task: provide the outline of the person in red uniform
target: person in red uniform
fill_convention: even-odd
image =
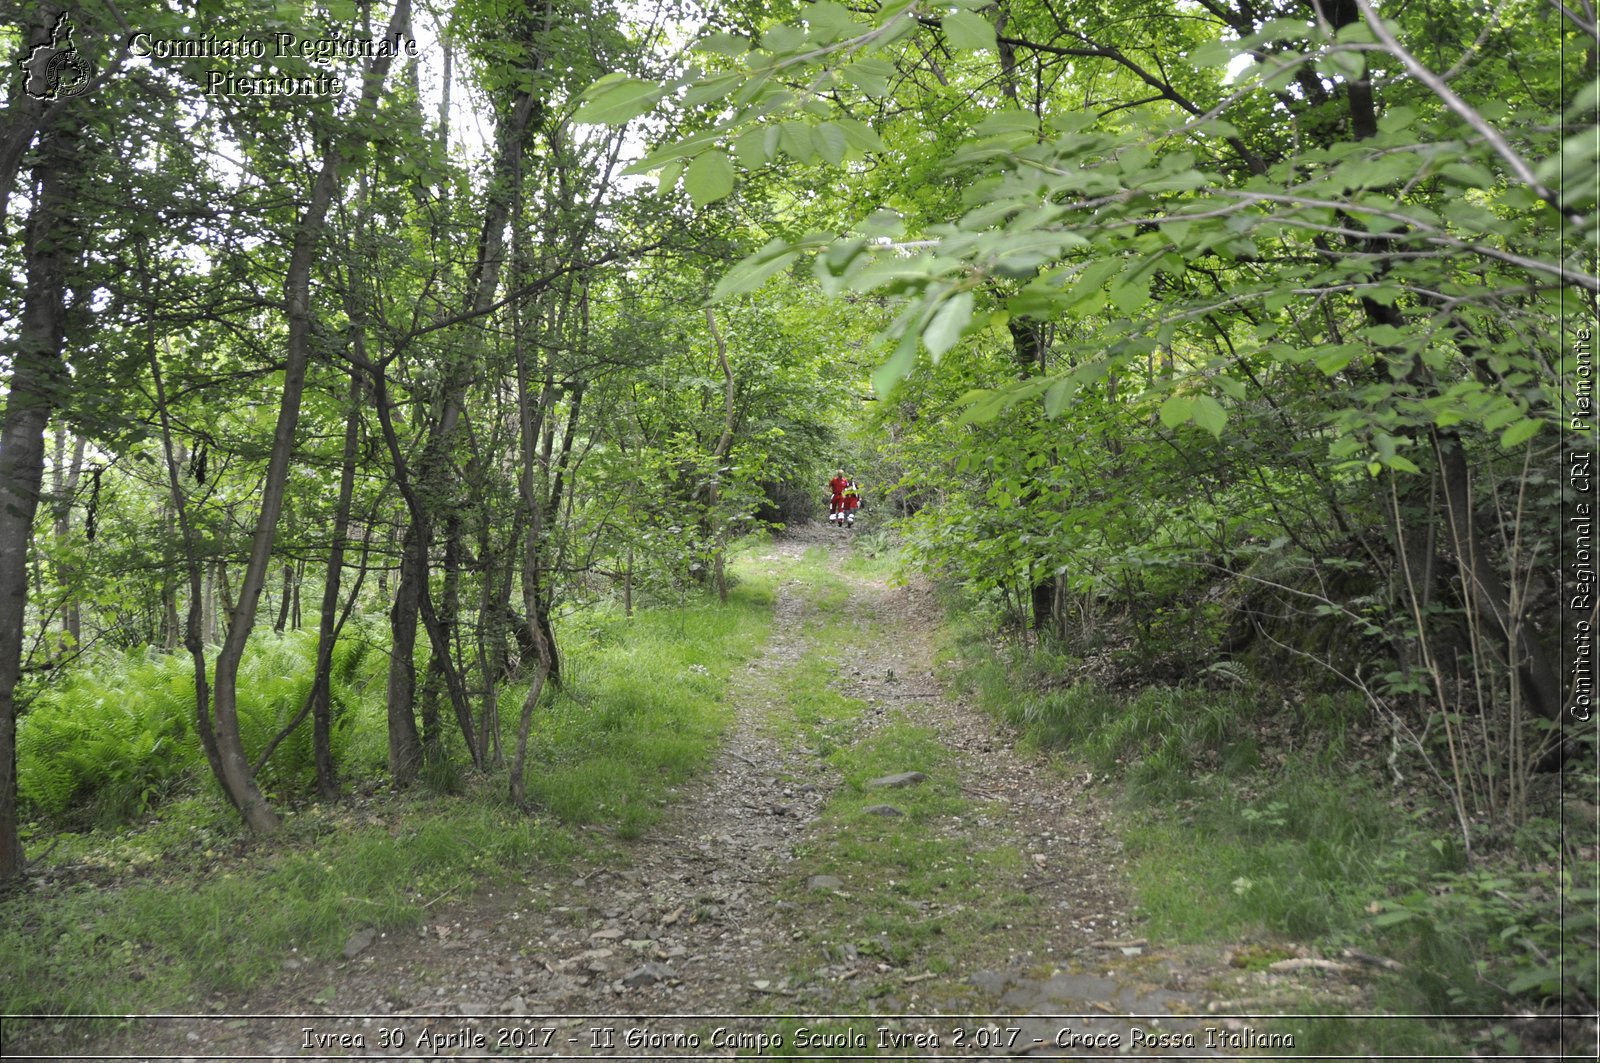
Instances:
[[[845,518],[845,490],[850,481],[846,477],[843,469],[838,469],[828,485],[831,492],[831,497],[829,507],[829,519],[830,523],[842,525]]]
[[[847,485],[844,491],[844,518],[847,526],[853,527],[856,513],[861,503],[859,486],[853,477],[849,477]]]

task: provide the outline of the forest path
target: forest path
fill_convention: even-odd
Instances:
[[[815,527],[772,544],[752,560],[779,584],[771,639],[729,686],[732,724],[710,768],[681,794],[666,819],[635,842],[598,837],[597,857],[443,906],[417,931],[353,937],[342,963],[289,965],[279,984],[227,1004],[228,1015],[163,1024],[168,1044],[139,1046],[170,1059],[504,1057],[702,1058],[754,1054],[1079,1058],[1085,1055],[1167,1054],[1167,1047],[1138,1038],[1188,1034],[1196,1046],[1172,1054],[1205,1055],[1227,1023],[1200,1019],[1211,1001],[1200,987],[1234,975],[1218,959],[1152,949],[1130,930],[1120,853],[1097,782],[1017,751],[986,716],[946,695],[936,677],[942,615],[925,586],[894,586],[872,566],[851,566],[850,533]],[[902,787],[872,782],[914,770],[926,776]]]

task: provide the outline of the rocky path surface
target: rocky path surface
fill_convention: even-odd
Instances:
[[[796,577],[804,555],[841,563],[850,547],[821,528],[777,543],[756,561],[781,577],[774,628],[764,652],[734,679],[728,694],[736,718],[708,772],[680,795],[675,811],[641,840],[603,845],[613,856],[444,905],[419,930],[385,936],[357,932],[335,965],[288,964],[279,983],[214,1015],[173,1018],[137,1032],[147,1059],[548,1057],[717,1058],[737,1055],[1079,1058],[1090,1055],[1231,1055],[1253,1032],[1236,1020],[1208,1019],[1218,978],[1233,975],[1219,959],[1152,949],[1129,924],[1119,844],[1107,827],[1100,779],[1062,772],[1016,750],[985,716],[947,697],[936,679],[938,610],[927,591],[874,578],[851,579],[843,610],[862,635],[824,658],[808,642],[822,608]],[[995,911],[959,970],[898,967],[849,944],[820,954],[815,944],[818,911],[804,902],[813,891],[841,891],[838,878],[814,875],[806,862],[843,780],[787,714],[779,681],[801,666],[865,705],[848,741],[907,719],[938,734],[960,778],[946,781],[971,807],[929,826],[957,854],[974,845],[1015,846],[1014,870],[996,872],[995,896],[1025,897],[1015,912]]]

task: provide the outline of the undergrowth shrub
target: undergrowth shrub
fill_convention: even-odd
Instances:
[[[1418,974],[1417,986],[1431,1008],[1491,1008],[1506,999],[1525,998],[1537,1001],[1564,1001],[1575,1008],[1593,1009],[1600,968],[1595,948],[1597,893],[1592,865],[1586,870],[1581,866],[1550,870],[1477,869],[1398,877],[1390,889],[1406,891],[1375,904],[1381,910],[1372,921],[1389,950],[1412,959]]]
[[[203,761],[194,731],[194,686],[188,658],[135,651],[80,668],[34,701],[17,723],[19,797],[24,815],[60,817],[73,810],[103,824],[117,823],[144,812],[165,793],[181,785]]]
[[[1089,681],[1062,685],[1061,676],[1070,674],[1073,658],[1044,647],[1006,658],[990,657],[967,670],[961,680],[987,710],[1021,731],[1026,740],[1042,748],[1066,750],[1102,771],[1125,771],[1133,785],[1151,798],[1175,797],[1187,792],[1191,776],[1216,771],[1233,776],[1254,767],[1260,757],[1250,721],[1260,715],[1264,697],[1248,686],[1222,690],[1190,686],[1150,686],[1130,698]]]
[[[1559,1005],[1579,1011],[1593,1008],[1600,971],[1594,947],[1599,870],[1591,854],[1563,852],[1557,822],[1535,818],[1513,837],[1479,837],[1470,856],[1454,823],[1421,776],[1403,781],[1387,763],[1374,714],[1362,698],[1346,691],[1285,698],[1241,683],[1225,690],[1154,685],[1128,697],[1089,682],[1071,683],[1072,670],[1058,654],[981,655],[958,679],[987,708],[1041,747],[1054,748],[1122,779],[1128,799],[1140,809],[1125,827],[1141,914],[1152,935],[1182,941],[1276,940],[1332,950],[1355,947],[1395,959],[1407,973],[1381,990],[1392,1009],[1442,1014]],[[1262,745],[1274,752],[1263,768]]]
[[[78,665],[65,679],[38,694],[17,723],[19,795],[24,816],[112,825],[140,816],[170,796],[210,779],[196,731],[193,665],[189,655],[137,650]],[[264,634],[254,638],[241,664],[238,683],[240,729],[247,755],[254,756],[298,713],[310,689],[317,639],[312,631],[280,635]],[[359,636],[341,640],[335,649],[331,679],[334,760],[342,764],[353,745],[363,749],[362,766],[370,767],[371,732],[384,742],[382,710],[371,701],[382,692],[383,654],[373,652],[371,640]],[[314,776],[309,719],[278,746],[259,778],[266,789],[279,792],[302,790]]]

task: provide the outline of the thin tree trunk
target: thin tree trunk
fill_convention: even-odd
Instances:
[[[432,653],[423,692],[423,724],[424,746],[430,755],[437,755],[442,749],[442,737],[438,726],[440,690],[447,685],[446,669],[457,661],[454,652],[457,620],[459,613],[460,559],[460,521],[453,508],[447,515],[444,547],[443,578],[438,609],[438,624],[441,634],[440,641],[449,649],[441,655],[436,643]],[[481,747],[473,727],[463,727],[463,735],[473,746],[471,756],[475,765],[482,766]]]
[[[1447,522],[1455,547],[1465,604],[1491,625],[1491,630],[1505,641],[1509,667],[1519,673],[1523,692],[1535,711],[1548,721],[1562,722],[1562,680],[1554,659],[1532,630],[1526,618],[1513,609],[1513,597],[1503,577],[1487,553],[1487,536],[1482,533],[1471,489],[1470,472],[1461,444],[1448,430],[1433,431],[1433,447],[1440,466]]]
[[[289,323],[282,399],[248,561],[228,634],[217,658],[215,672],[215,719],[224,772],[224,785],[236,791],[244,821],[258,834],[276,830],[279,821],[252,777],[239,732],[237,713],[237,671],[254,622],[284,500],[311,348],[312,320],[310,301],[311,273],[325,218],[338,186],[338,168],[344,161],[341,142],[335,140],[325,152],[306,209],[297,226],[285,282],[284,304]],[[373,112],[392,58],[387,54],[374,59],[365,72],[362,98],[351,126],[360,130]],[[409,0],[399,0],[386,36],[393,40],[409,20]]]
[[[485,521],[479,533],[479,555],[481,575],[481,590],[477,620],[474,634],[479,668],[484,688],[477,730],[479,762],[491,767],[490,754],[491,735],[499,729],[497,687],[502,668],[503,644],[497,633],[495,592],[496,584],[496,565],[492,542],[493,528]]]
[[[415,682],[415,649],[420,581],[410,570],[414,565],[413,542],[417,528],[413,525],[407,528],[401,549],[401,565],[390,621],[392,643],[387,688],[388,768],[397,785],[404,787],[413,784],[422,756],[422,746],[414,712]]]
[[[336,616],[359,446],[361,385],[359,376],[352,371],[349,394],[349,404],[342,456],[340,484],[320,613],[316,665],[312,691],[313,749],[320,795],[328,801],[338,796],[338,786],[331,748],[331,662],[334,645]]]
[[[381,425],[396,468],[397,485],[406,501],[412,526],[407,533],[409,565],[401,566],[396,599],[415,600],[470,753],[475,757],[480,744],[475,739],[470,705],[451,656],[451,648],[438,622],[427,581],[428,557],[432,541],[432,512],[436,497],[442,494],[450,441],[460,418],[465,389],[463,367],[471,361],[466,351],[457,351],[446,368],[442,410],[430,428],[420,464],[419,483],[410,483],[404,456],[387,410],[387,384],[378,365],[365,366],[372,377]],[[510,174],[520,167],[527,130],[543,113],[543,101],[527,89],[518,95],[500,132],[476,258],[469,274],[465,309],[470,312],[486,310],[492,302],[502,265],[505,229],[510,212]],[[391,700],[395,697],[394,680],[406,678],[391,671]],[[413,690],[406,695],[408,701],[415,696],[413,668]]]
[[[430,429],[419,467],[418,483],[400,486],[411,516],[412,567],[401,566],[400,582],[413,581],[412,586],[403,586],[396,596],[414,597],[444,682],[470,752],[475,758],[479,744],[474,740],[471,710],[451,656],[451,647],[438,621],[427,580],[429,551],[432,543],[432,515],[439,497],[444,494],[451,438],[460,419],[465,390],[465,368],[471,361],[470,346],[447,356],[442,410]],[[502,265],[506,223],[510,213],[510,174],[520,167],[527,130],[543,112],[543,101],[529,90],[520,93],[501,129],[477,254],[469,276],[465,310],[484,311],[493,301]],[[384,430],[400,478],[403,455],[391,430]]]
[[[277,617],[274,627],[275,633],[282,634],[288,621],[291,605],[291,597],[294,571],[291,563],[285,563],[283,570],[283,580],[281,598]]]
[[[201,618],[201,637],[204,645],[215,645],[220,643],[217,604],[215,598],[215,563],[204,568],[200,602]]]
[[[1043,324],[1014,319],[1008,323],[1013,345],[1013,356],[1019,375],[1026,378],[1045,369],[1048,353]],[[1030,568],[1030,627],[1036,633],[1042,634],[1053,630],[1056,626],[1057,577],[1049,567],[1035,566]],[[1030,485],[1025,496],[1025,502],[1032,502],[1038,498],[1037,488]]]
[[[200,553],[198,538],[188,516],[179,471],[183,465],[173,440],[162,375],[153,331],[154,317],[149,315],[148,351],[155,391],[171,500],[181,534],[190,591],[183,641],[193,663],[197,735],[215,779],[222,780],[224,767],[213,727],[204,636],[208,593],[206,585],[206,567]],[[233,793],[223,786],[224,796],[237,808]]]
[[[179,644],[180,624],[177,605],[177,586],[168,571],[163,574],[163,582],[161,592],[162,615],[161,638],[162,649],[169,653],[174,652]],[[168,542],[172,541],[175,530],[170,503],[164,503],[162,509],[162,526]]]
[[[525,351],[518,335],[519,420],[521,425],[523,466],[520,481],[521,492],[529,514],[529,527],[524,543],[522,569],[523,604],[529,619],[527,630],[535,653],[530,685],[521,710],[516,748],[510,773],[510,796],[520,808],[526,805],[526,761],[532,718],[551,670],[552,656],[544,627],[536,620],[542,599],[541,545],[544,507],[534,479],[539,429],[549,398],[548,390],[538,404],[539,413],[536,418],[529,385]]]
[[[539,444],[542,425],[550,409],[553,390],[548,378],[536,406],[531,389],[532,374],[530,368],[521,299],[511,303],[512,338],[517,382],[517,401],[521,459],[519,491],[529,524],[523,546],[521,573],[524,608],[528,616],[527,635],[535,653],[531,681],[521,710],[516,747],[509,775],[510,797],[518,807],[526,807],[526,762],[532,719],[553,664],[552,646],[538,617],[544,598],[542,587],[543,527],[549,498],[538,489],[535,471],[539,461]],[[519,235],[524,231],[522,211],[523,191],[520,151],[512,171],[513,214],[512,235],[513,270],[519,275],[526,269],[525,246]]]
[[[228,575],[227,558],[223,557],[215,561],[215,584],[217,601],[213,616],[214,622],[220,626],[220,637],[216,638],[217,643],[225,642],[233,623],[234,601]],[[224,523],[231,524],[231,518]]]
[[[627,549],[624,576],[624,584],[623,588],[624,596],[625,617],[631,618],[633,614],[633,588],[634,566],[634,551],[631,545]]]
[[[42,485],[45,429],[64,383],[65,276],[70,254],[68,241],[75,228],[67,217],[72,195],[67,183],[76,172],[77,138],[75,132],[61,129],[45,137],[36,174],[33,206],[24,237],[25,286],[3,422],[0,426],[0,882],[22,876],[25,866],[17,813],[16,734],[17,706],[14,693],[20,676],[26,610],[29,548]]]
[[[53,537],[58,550],[66,552],[71,529],[72,501],[80,481],[87,440],[80,435],[74,439],[70,461],[66,457],[66,426],[58,422],[56,432],[55,456],[52,472],[54,503]],[[63,608],[63,631],[68,637],[66,649],[69,653],[81,643],[81,610],[73,585],[77,575],[75,566],[68,562],[58,561],[56,568],[57,581],[66,598]]]
[[[726,345],[716,322],[713,308],[708,306],[704,311],[710,332],[714,340],[718,362],[724,377],[724,421],[722,430],[712,455],[711,480],[707,494],[707,519],[713,529],[714,552],[713,559],[714,580],[720,602],[725,605],[729,596],[725,568],[726,539],[730,522],[721,519],[717,510],[720,500],[720,482],[723,464],[731,450],[735,424],[735,379],[727,355]]]

